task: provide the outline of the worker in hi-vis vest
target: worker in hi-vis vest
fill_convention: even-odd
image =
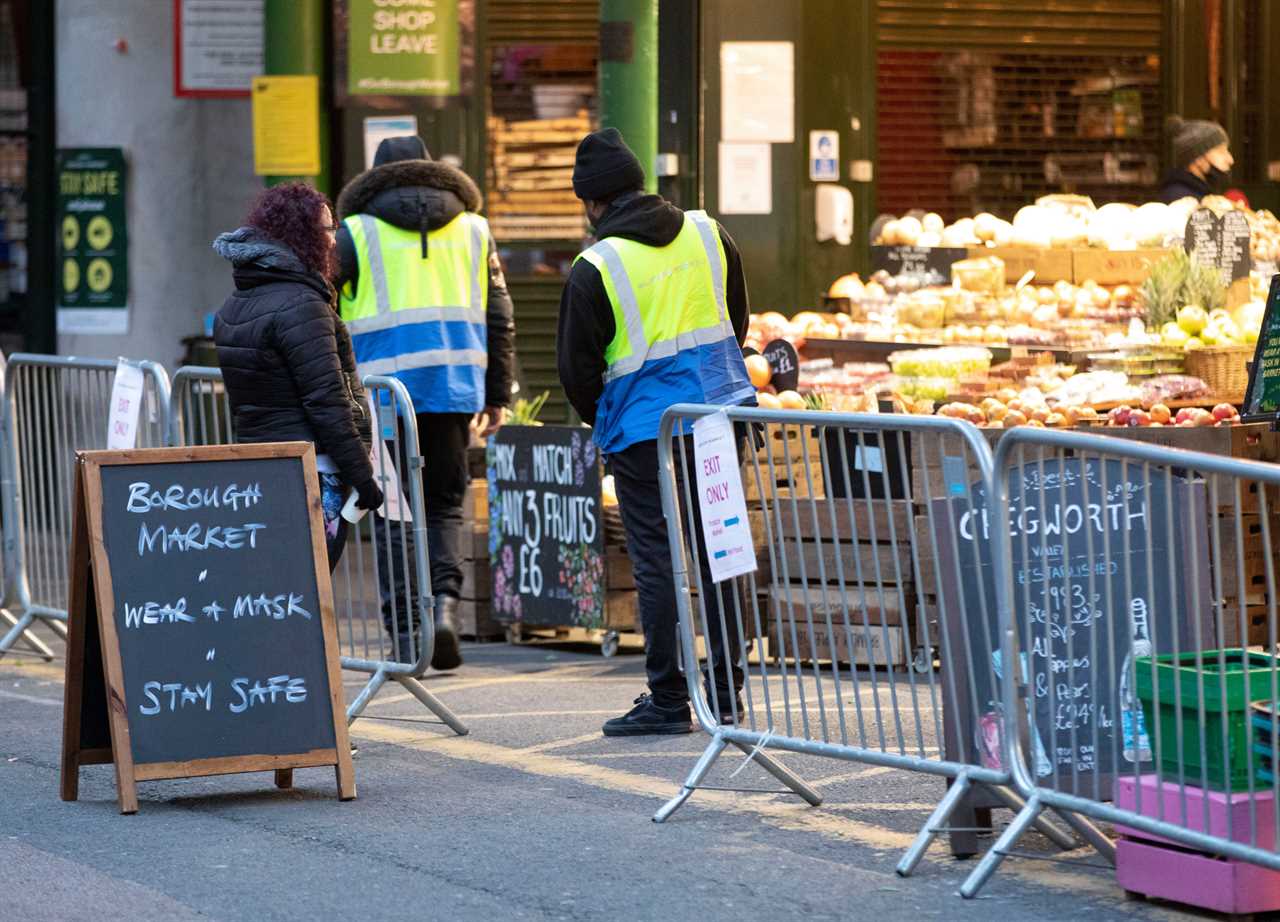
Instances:
[[[420,450],[425,466],[426,527],[436,631],[432,667],[452,669],[462,664],[455,615],[462,587],[461,550],[463,504],[469,481],[466,453],[474,420],[485,438],[501,425],[512,391],[514,351],[513,311],[493,239],[479,211],[481,198],[476,184],[460,170],[429,158],[423,141],[414,136],[386,139],[378,146],[372,168],[354,178],[338,197],[339,308],[350,331],[360,374],[392,375],[405,386],[416,411]],[[411,657],[417,582],[411,554],[400,546],[402,529],[378,530],[382,612],[397,659]]]
[[[683,212],[656,195],[644,194],[644,169],[615,128],[588,134],[578,146],[572,183],[599,241],[575,260],[562,295],[557,336],[558,371],[566,394],[581,417],[594,428],[593,438],[612,472],[637,588],[640,618],[645,636],[648,694],[637,698],[633,710],[604,724],[605,736],[692,732],[688,691],[678,658],[676,595],[668,534],[659,492],[657,439],[661,415],[672,404],[756,405],[740,347],[748,329],[749,305],[739,251],[725,230],[703,211]],[[708,595],[709,649],[714,665],[703,678],[712,707],[721,721],[730,724],[741,711],[741,647],[731,579],[714,592],[698,525],[701,583]],[[678,440],[692,471],[692,444],[685,436]],[[676,454],[677,475],[685,467]]]

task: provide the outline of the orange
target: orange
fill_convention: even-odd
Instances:
[[[758,389],[763,387],[769,383],[772,374],[770,365],[765,357],[761,355],[752,355],[745,358],[746,368],[752,385]]]
[[[777,396],[782,408],[789,410],[800,410],[805,409],[805,403],[803,398],[794,390],[787,390],[782,392]]]

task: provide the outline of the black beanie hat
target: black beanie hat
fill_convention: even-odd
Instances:
[[[377,167],[389,163],[411,160],[427,160],[431,159],[425,144],[419,136],[412,135],[384,139],[379,144],[374,157],[373,166]]]
[[[573,174],[573,189],[579,200],[604,201],[619,193],[642,188],[645,181],[645,174],[639,160],[626,144],[618,130],[611,127],[586,135],[578,146]]]
[[[1198,120],[1185,120],[1175,115],[1168,118],[1167,129],[1171,142],[1174,168],[1185,169],[1197,159],[1214,148],[1228,143],[1228,135],[1220,125],[1212,121]]]

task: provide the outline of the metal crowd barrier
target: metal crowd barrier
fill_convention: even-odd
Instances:
[[[816,755],[950,778],[950,786],[898,866],[900,875],[910,874],[935,836],[942,832],[967,797],[980,794],[1019,811],[1024,806],[996,727],[1001,677],[1011,671],[977,637],[997,637],[996,595],[962,573],[962,564],[992,568],[988,546],[964,547],[957,524],[980,516],[993,458],[979,431],[968,423],[938,417],[839,414],[679,405],[665,413],[659,438],[659,472],[676,584],[683,663],[696,663],[696,634],[705,637],[709,661],[732,662],[742,673],[741,702],[734,697],[723,665],[704,691],[704,670],[685,668],[689,692],[699,722],[712,738],[676,796],[653,817],[662,823],[691,796],[726,747],[734,745],[808,803],[821,803],[816,791],[773,757],[774,752]],[[689,425],[720,411],[735,424],[758,571],[710,586]],[[1037,826],[1063,848],[1076,845],[1070,834],[1036,816]]]
[[[19,639],[44,656],[52,659],[52,650],[31,631],[41,621],[65,639],[68,580],[67,550],[70,546],[76,451],[106,448],[116,361],[15,353],[10,357],[4,372],[3,451],[0,466],[3,494],[5,560],[7,569],[2,617],[11,625],[0,641],[0,655],[12,649]],[[169,413],[169,380],[163,366],[151,361],[140,361],[145,383],[136,440],[140,447],[164,446]]]
[[[382,515],[366,515],[358,525],[348,527],[347,545],[332,578],[343,669],[370,674],[368,682],[347,708],[347,723],[354,722],[388,680],[399,684],[455,732],[464,736],[468,731],[454,713],[420,683],[432,658],[435,633],[425,522],[422,460],[411,398],[399,380],[383,376],[367,376],[363,379],[370,405],[375,408],[374,435],[386,448],[375,452],[375,474],[389,500]],[[219,368],[187,366],[176,371],[169,438],[172,445],[222,444],[235,441],[231,409]],[[405,646],[395,642],[384,628],[384,617],[404,628]],[[404,611],[407,598],[412,610]]]
[[[1185,452],[1131,440],[1058,431],[1017,429],[1005,434],[995,455],[993,485],[996,498],[990,531],[996,554],[1002,657],[1024,657],[1023,681],[1004,684],[1003,711],[1027,714],[1026,733],[1006,733],[1002,746],[1026,805],[961,888],[963,896],[974,896],[1037,816],[1047,808],[1114,825],[1122,837],[1114,844],[1097,833],[1089,839],[1112,861],[1118,849],[1158,857],[1159,840],[1280,870],[1280,744],[1276,542],[1280,521],[1280,467],[1221,455]],[[1250,450],[1247,439],[1276,438],[1226,431],[1221,442]]]

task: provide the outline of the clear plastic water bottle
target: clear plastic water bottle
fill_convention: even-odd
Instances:
[[[1051,773],[1052,766],[1039,733],[1035,728],[1034,714],[1032,710],[1035,706],[1034,699],[1028,699],[1027,706],[1029,725],[1033,754],[1035,774],[1039,777],[1044,777]],[[998,679],[1003,680],[1002,663],[1002,655],[1000,650],[994,650],[991,655],[993,670]],[[1023,675],[1023,681],[1030,682],[1030,672],[1027,652],[1021,652],[1019,656]]]
[[[1133,763],[1145,763],[1151,761],[1152,756],[1142,706],[1136,695],[1135,680],[1131,677],[1137,658],[1151,656],[1152,650],[1149,634],[1148,607],[1145,599],[1136,598],[1131,601],[1129,612],[1131,647],[1124,660],[1120,677],[1119,693],[1124,760]]]

